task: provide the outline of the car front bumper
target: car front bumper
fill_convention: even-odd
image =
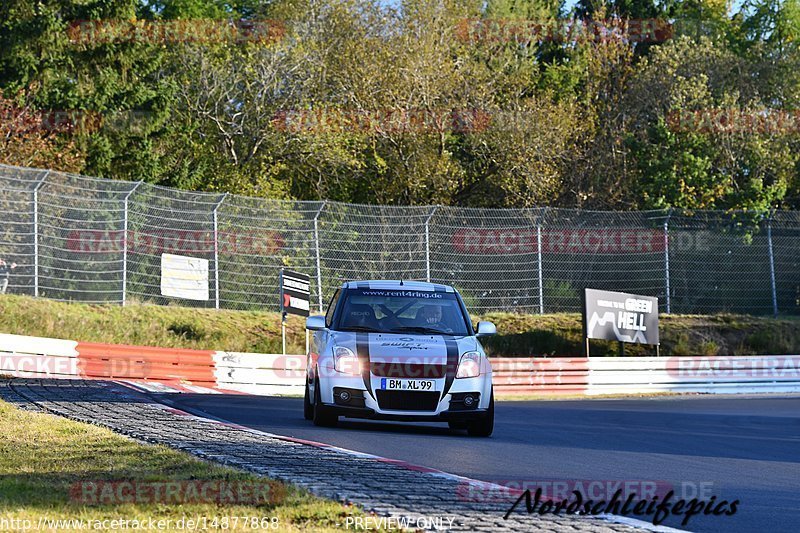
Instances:
[[[459,421],[472,421],[482,419],[487,416],[487,409],[476,409],[468,411],[443,411],[433,414],[426,412],[405,412],[398,414],[387,412],[377,412],[376,410],[366,407],[354,407],[339,405],[326,405],[326,409],[336,415],[351,418],[394,421],[437,422],[458,420]]]
[[[435,379],[437,389],[439,395],[435,400],[431,399],[429,409],[415,409],[401,401],[387,407],[387,400],[381,401],[380,394],[386,390],[380,388],[381,377],[371,375],[367,381],[370,385],[370,390],[367,389],[365,381],[361,376],[354,376],[331,373],[320,377],[320,397],[327,410],[332,413],[343,417],[405,421],[423,421],[476,420],[484,418],[488,411],[492,390],[492,377],[490,372],[473,378],[452,379],[448,386],[446,378]],[[352,401],[342,402],[335,393],[344,389],[351,393]],[[466,407],[462,400],[466,394],[478,399],[471,407]],[[407,395],[427,394],[423,391],[417,392],[407,391]],[[408,399],[416,400],[416,396]],[[448,392],[442,393],[446,388]]]

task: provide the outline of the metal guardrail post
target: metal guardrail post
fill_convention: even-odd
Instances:
[[[126,195],[124,199],[124,212],[123,235],[123,267],[122,290],[122,306],[126,305],[127,296],[128,250],[128,231],[129,219],[128,215],[129,211],[129,198],[144,181],[140,179]]]
[[[671,299],[670,276],[669,249],[669,238],[668,227],[673,208],[670,207],[663,225],[665,254],[665,277],[666,299],[666,313],[671,314]]]
[[[218,234],[218,209],[227,197],[229,193],[224,193],[220,199],[215,205],[213,211],[213,222],[214,244],[214,259],[215,281],[215,309],[220,309],[219,282],[219,257]]]
[[[778,316],[778,310],[777,293],[776,280],[774,256],[772,233],[772,221],[774,210],[771,210],[767,221],[767,227],[768,249],[770,268],[771,292],[773,308],[773,315]]]
[[[34,296],[39,297],[39,239],[38,216],[38,195],[39,191],[45,184],[45,182],[51,171],[47,170],[41,179],[37,183],[33,192],[33,223],[34,229],[33,233],[34,241]]]
[[[318,222],[319,217],[327,203],[325,199],[313,219],[315,244],[316,265],[317,285],[318,298],[319,312],[322,313],[323,309],[322,279],[321,272],[320,244]]]
[[[539,304],[539,313],[544,315],[543,285],[543,263],[542,240],[542,232],[541,215],[537,223],[537,251],[538,273]],[[547,208],[545,207],[542,216]]]
[[[426,281],[430,283],[431,281],[430,252],[430,242],[429,223],[432,217],[433,217],[439,206],[438,205],[434,205],[432,210],[426,219],[424,225],[425,237],[426,277]]]

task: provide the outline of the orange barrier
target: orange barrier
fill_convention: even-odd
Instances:
[[[186,382],[207,386],[217,385],[214,370],[215,366],[213,358],[215,351],[105,344],[77,343],[79,374],[84,377],[97,378]]]

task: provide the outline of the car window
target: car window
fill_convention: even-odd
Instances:
[[[326,327],[330,328],[332,325],[333,318],[336,306],[339,300],[341,294],[341,290],[337,289],[330,303],[325,316]]]
[[[463,335],[468,335],[467,323],[458,299],[455,293],[404,290],[350,289],[345,292],[344,300],[338,320],[337,330],[368,331],[390,333],[417,333]]]

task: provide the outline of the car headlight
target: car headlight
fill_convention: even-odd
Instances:
[[[456,378],[470,378],[480,376],[481,356],[479,352],[466,352],[461,357],[456,374]]]
[[[347,347],[338,346],[333,349],[334,355],[334,367],[337,372],[354,375],[360,375],[361,373],[360,362],[357,356]]]

